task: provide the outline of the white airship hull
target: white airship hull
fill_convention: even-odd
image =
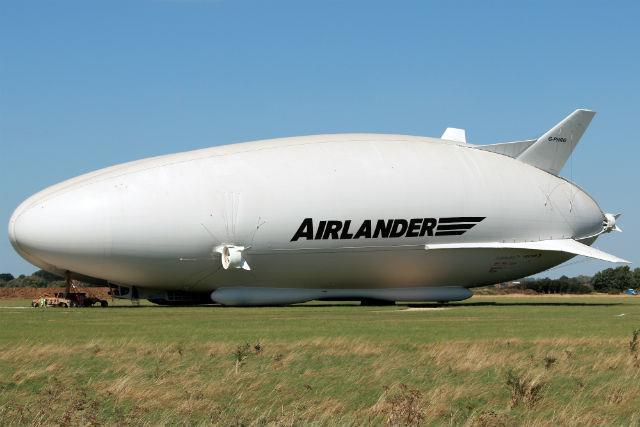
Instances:
[[[514,158],[469,145],[438,139],[393,135],[346,134],[294,138],[230,145],[132,162],[82,176],[46,189],[24,202],[15,212],[8,227],[15,249],[31,262],[52,272],[70,272],[148,291],[171,290],[202,293],[222,290],[233,297],[219,297],[218,302],[232,301],[241,305],[295,302],[328,290],[336,290],[330,298],[366,296],[366,290],[379,290],[392,298],[394,289],[424,289],[409,300],[444,300],[429,296],[427,288],[444,287],[454,290],[449,301],[467,295],[458,289],[491,284],[530,275],[566,261],[577,253],[534,247],[483,247],[482,242],[497,244],[587,239],[589,245],[602,230],[603,213],[591,197],[572,183]],[[242,289],[268,289],[262,298],[252,298]]]

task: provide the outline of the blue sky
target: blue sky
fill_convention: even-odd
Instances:
[[[15,206],[34,192],[72,176],[117,163],[150,156],[255,139],[304,134],[363,131],[438,136],[446,126],[466,127],[469,142],[482,144],[537,137],[576,108],[585,107],[599,112],[563,174],[584,187],[607,211],[624,213],[620,223],[625,233],[603,236],[595,246],[637,263],[640,259],[637,243],[640,228],[639,173],[640,79],[640,9],[637,2],[565,1],[561,2],[293,1],[200,1],[196,0],[44,1],[0,1],[0,224],[0,272],[29,273],[36,270],[11,250],[5,227]],[[548,275],[592,273],[609,265],[592,260],[557,269]]]

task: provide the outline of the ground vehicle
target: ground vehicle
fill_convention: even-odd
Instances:
[[[97,303],[99,303],[101,307],[108,307],[108,301],[100,299],[92,295],[88,295],[84,292],[57,292],[52,295],[46,294],[32,301],[32,307],[39,307],[43,306],[52,307],[90,307]]]

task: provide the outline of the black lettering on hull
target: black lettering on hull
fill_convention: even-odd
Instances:
[[[393,219],[381,219],[375,220],[375,229],[372,224],[374,220],[366,219],[361,222],[354,235],[352,231],[352,220],[318,220],[318,226],[314,233],[313,218],[305,218],[290,241],[307,240],[337,240],[395,238],[412,238],[428,236],[458,236],[466,233],[486,218],[479,216],[460,216],[458,217],[431,218]]]

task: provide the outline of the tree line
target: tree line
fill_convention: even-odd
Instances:
[[[28,287],[38,288],[51,287],[64,287],[66,283],[64,279],[58,276],[43,270],[39,270],[28,276],[23,274],[16,277],[9,273],[0,273],[0,287],[8,288],[13,287],[19,288]],[[82,284],[85,286],[92,286],[90,285]]]
[[[594,292],[613,293],[620,293],[627,289],[640,289],[640,268],[632,269],[628,266],[610,268],[597,272],[593,277],[583,275],[575,277],[562,276],[556,279],[544,278],[530,278],[522,279],[515,287],[522,289],[529,289],[539,293],[570,293],[581,294]],[[43,270],[39,270],[29,276],[23,275],[16,277],[9,273],[0,274],[0,287],[64,287],[66,282],[60,277]],[[93,286],[89,284],[82,284],[86,286]]]
[[[516,288],[533,290],[538,293],[550,294],[555,293],[562,293],[585,294],[594,292],[607,293],[619,293],[629,289],[636,289],[640,288],[640,268],[631,270],[629,266],[623,266],[615,268],[609,268],[599,271],[593,276],[587,276],[583,275],[575,277],[562,276],[556,279],[544,278],[526,278],[519,281],[519,284],[515,285]]]

